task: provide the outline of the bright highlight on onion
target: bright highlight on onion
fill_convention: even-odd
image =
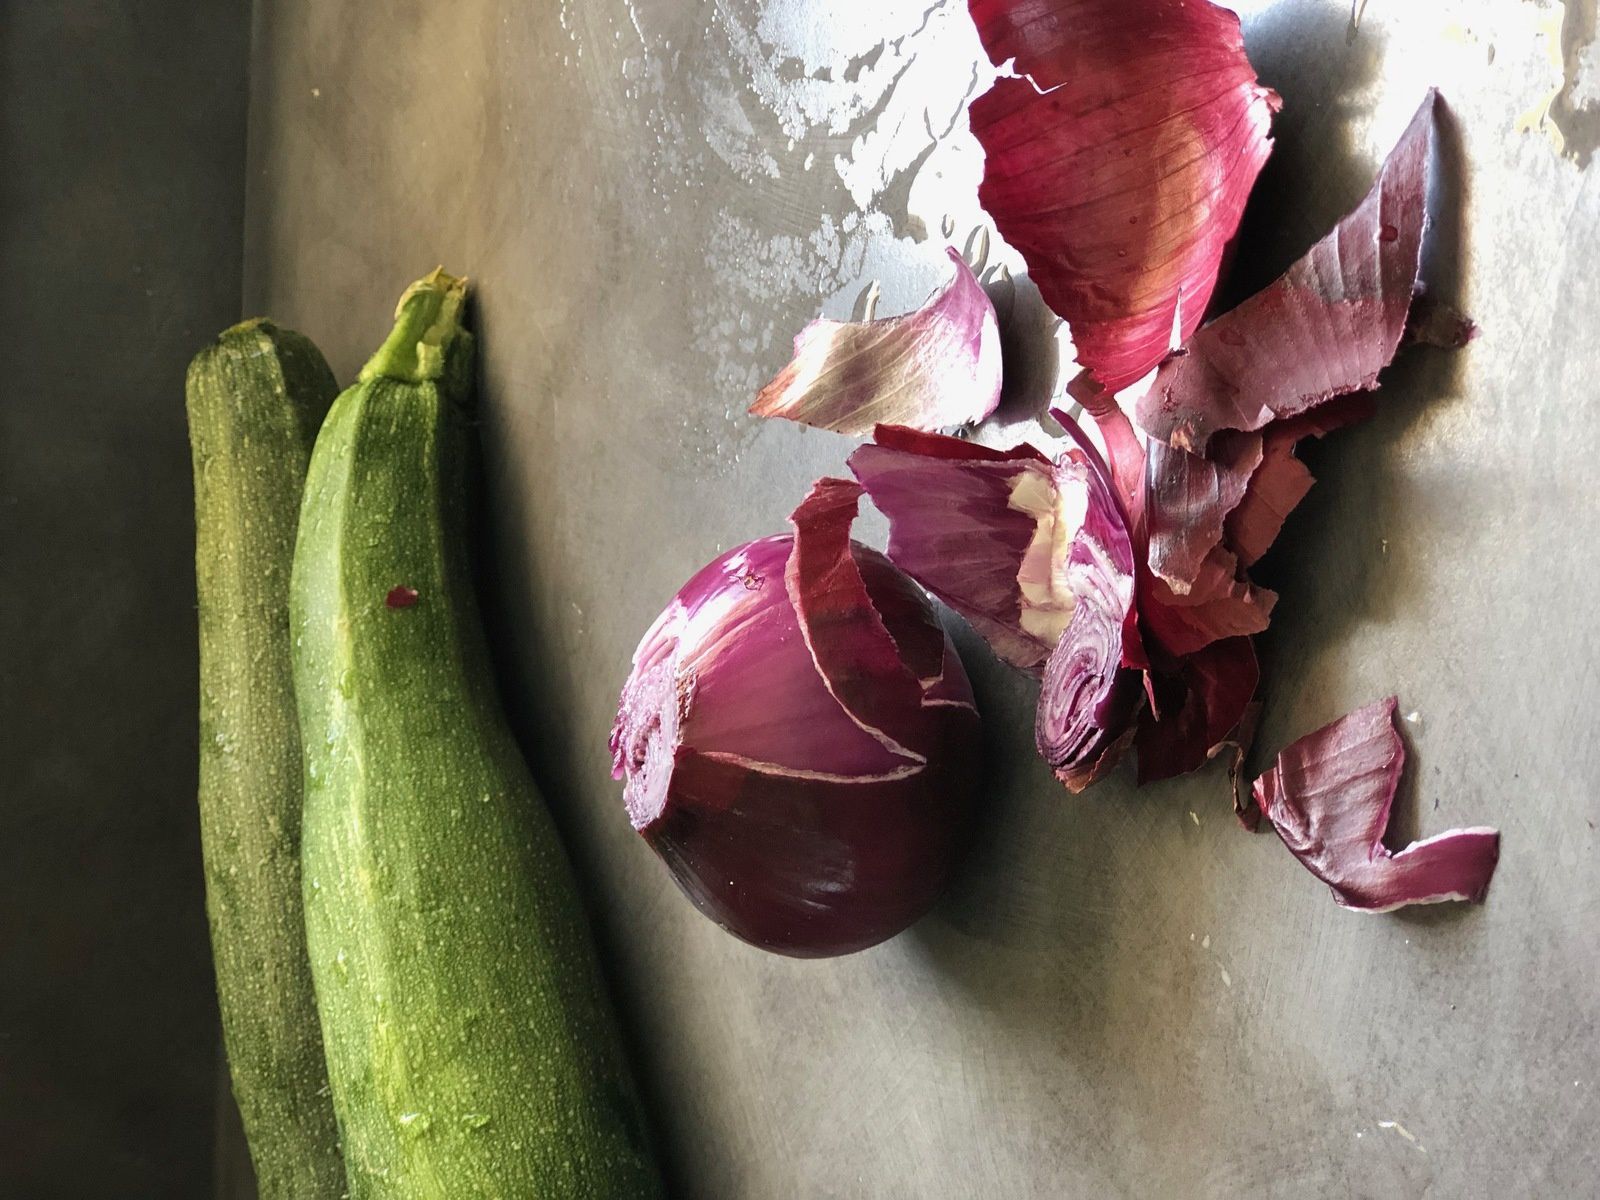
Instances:
[[[952,277],[922,308],[904,315],[860,322],[841,322],[820,318],[808,324],[795,339],[793,360],[761,390],[749,411],[754,416],[781,418],[858,437],[870,433],[875,423],[895,423],[929,431],[978,422],[994,411],[1000,396],[1002,367],[998,324],[993,304],[960,254],[952,248],[946,252],[955,269]]]
[[[697,908],[728,930],[758,947],[805,958],[865,949],[899,932],[933,905],[959,861],[973,808],[981,748],[979,719],[965,672],[927,597],[897,567],[848,536],[862,490],[849,480],[821,479],[791,517],[794,533],[763,538],[723,554],[691,578],[643,637],[623,692],[610,746],[629,816]]]

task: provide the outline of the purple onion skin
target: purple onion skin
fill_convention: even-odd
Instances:
[[[815,783],[757,778],[713,764],[684,785],[684,793],[642,834],[670,868],[679,887],[701,912],[744,941],[768,951],[803,958],[838,956],[869,948],[903,931],[930,909],[948,885],[965,847],[977,775],[977,720],[950,720],[948,757],[914,780],[824,789]],[[706,808],[696,801],[709,798],[716,802]]]
[[[1081,792],[1113,766],[1131,740],[1139,693],[1137,672],[1124,668],[1126,630],[1135,595],[1133,546],[1124,517],[1118,507],[1108,468],[1096,457],[1075,450],[1056,464],[1059,486],[1084,486],[1088,496],[1085,517],[1069,551],[1069,577],[1076,602],[1073,614],[1046,664],[1036,715],[1036,746],[1059,780],[1072,792]]]
[[[758,948],[795,957],[835,956],[865,949],[897,934],[929,910],[948,885],[969,840],[981,760],[981,727],[965,672],[927,597],[881,554],[851,542],[851,556],[881,621],[922,685],[923,704],[898,723],[892,749],[865,732],[834,699],[806,646],[783,576],[794,538],[781,534],[731,550],[696,574],[642,640],[621,704],[611,746],[631,819],[695,906],[723,928]]]

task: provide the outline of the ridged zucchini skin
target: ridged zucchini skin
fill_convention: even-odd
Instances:
[[[436,272],[406,292],[390,339],[334,405],[312,455],[293,577],[294,662],[307,771],[303,861],[310,950],[352,1198],[649,1199],[661,1187],[569,864],[499,707],[465,553],[470,459],[471,338],[459,324],[465,284]]]
[[[208,913],[227,1058],[263,1200],[335,1200],[344,1193],[344,1175],[307,955],[300,874],[302,763],[289,642],[289,578],[303,487],[315,435],[338,387],[318,348],[301,335],[258,319],[227,330],[193,359],[185,383],[195,489],[200,681],[199,803]]]

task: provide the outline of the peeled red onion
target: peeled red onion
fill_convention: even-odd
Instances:
[[[888,559],[848,537],[862,488],[848,480],[821,479],[791,517],[795,534],[766,537],[729,551],[693,575],[645,635],[624,688],[610,744],[630,821],[669,866],[678,884],[702,912],[739,937],[767,950],[802,957],[837,955],[869,947],[901,931],[930,907],[949,881],[965,843],[976,790],[980,749],[978,716],[965,672],[927,597]]]

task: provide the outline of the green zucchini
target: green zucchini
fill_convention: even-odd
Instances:
[[[338,387],[317,347],[298,334],[257,319],[229,329],[194,359],[187,374],[186,397],[196,501],[196,563],[201,681],[199,799],[207,904],[225,1045],[233,1085],[263,1200],[331,1200],[343,1194],[344,1178],[306,947],[300,872],[302,765],[289,644],[289,579],[303,484],[316,433]]]
[[[569,864],[500,709],[471,582],[466,547],[471,447],[472,338],[460,324],[466,284],[437,271],[405,292],[391,336],[334,405],[315,447],[303,506],[291,588],[295,679],[307,756],[303,865],[310,954],[352,1197],[648,1200],[661,1187]]]

